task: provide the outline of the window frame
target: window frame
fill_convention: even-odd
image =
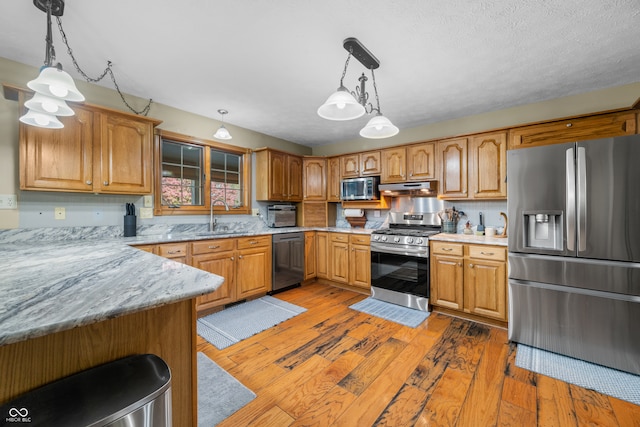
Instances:
[[[155,135],[154,154],[155,160],[154,165],[154,216],[179,215],[208,215],[210,211],[211,195],[211,148],[242,156],[242,172],[241,177],[243,181],[242,190],[242,207],[229,206],[229,211],[220,203],[213,207],[216,214],[251,214],[251,149],[239,147],[214,141],[194,137],[160,129],[156,129]],[[175,207],[164,206],[160,196],[162,192],[162,142],[164,138],[172,142],[194,145],[203,147],[203,163],[202,167],[204,175],[203,192],[203,198],[204,206],[196,206],[192,205]]]

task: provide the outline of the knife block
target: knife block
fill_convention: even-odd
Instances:
[[[134,215],[125,215],[124,218],[124,237],[135,237],[136,235],[136,216]]]

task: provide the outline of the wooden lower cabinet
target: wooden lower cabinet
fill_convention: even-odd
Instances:
[[[329,279],[335,282],[366,289],[370,289],[370,262],[370,236],[331,232],[329,235],[329,255],[330,259],[329,268]]]
[[[194,242],[191,243],[192,254],[191,263],[193,267],[224,277],[225,279],[224,283],[215,291],[206,295],[201,296],[196,298],[196,307],[198,311],[233,302],[236,298],[235,273],[235,253],[236,239],[219,239]]]
[[[316,262],[317,258],[316,231],[308,231],[304,233],[305,238],[305,242],[304,275],[304,280],[314,279],[317,275]]]
[[[498,246],[467,244],[431,241],[431,303],[436,306],[497,320],[503,322],[507,322],[507,261],[506,248]]]
[[[272,235],[261,236],[242,238],[237,239],[237,246],[236,281],[237,299],[243,299],[258,294],[265,293],[271,291],[272,285]]]
[[[316,234],[316,274],[318,278],[329,279],[329,265],[330,259],[329,255],[330,249],[329,232],[320,232],[319,230]]]

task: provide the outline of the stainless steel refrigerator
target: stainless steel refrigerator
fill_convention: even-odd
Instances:
[[[507,153],[508,179],[509,251],[509,340],[630,372],[640,375],[640,135],[627,136],[513,150]]]

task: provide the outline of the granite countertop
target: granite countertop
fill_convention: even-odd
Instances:
[[[222,277],[135,249],[123,243],[123,239],[105,241],[73,241],[17,243],[4,243],[0,247],[0,293],[2,297],[0,308],[0,346],[102,321],[111,318],[191,298],[211,292],[218,288],[224,281]]]
[[[479,236],[477,235],[462,234],[440,233],[429,237],[429,240],[436,241],[442,241],[463,243],[482,244],[501,246],[508,246],[508,238]]]

